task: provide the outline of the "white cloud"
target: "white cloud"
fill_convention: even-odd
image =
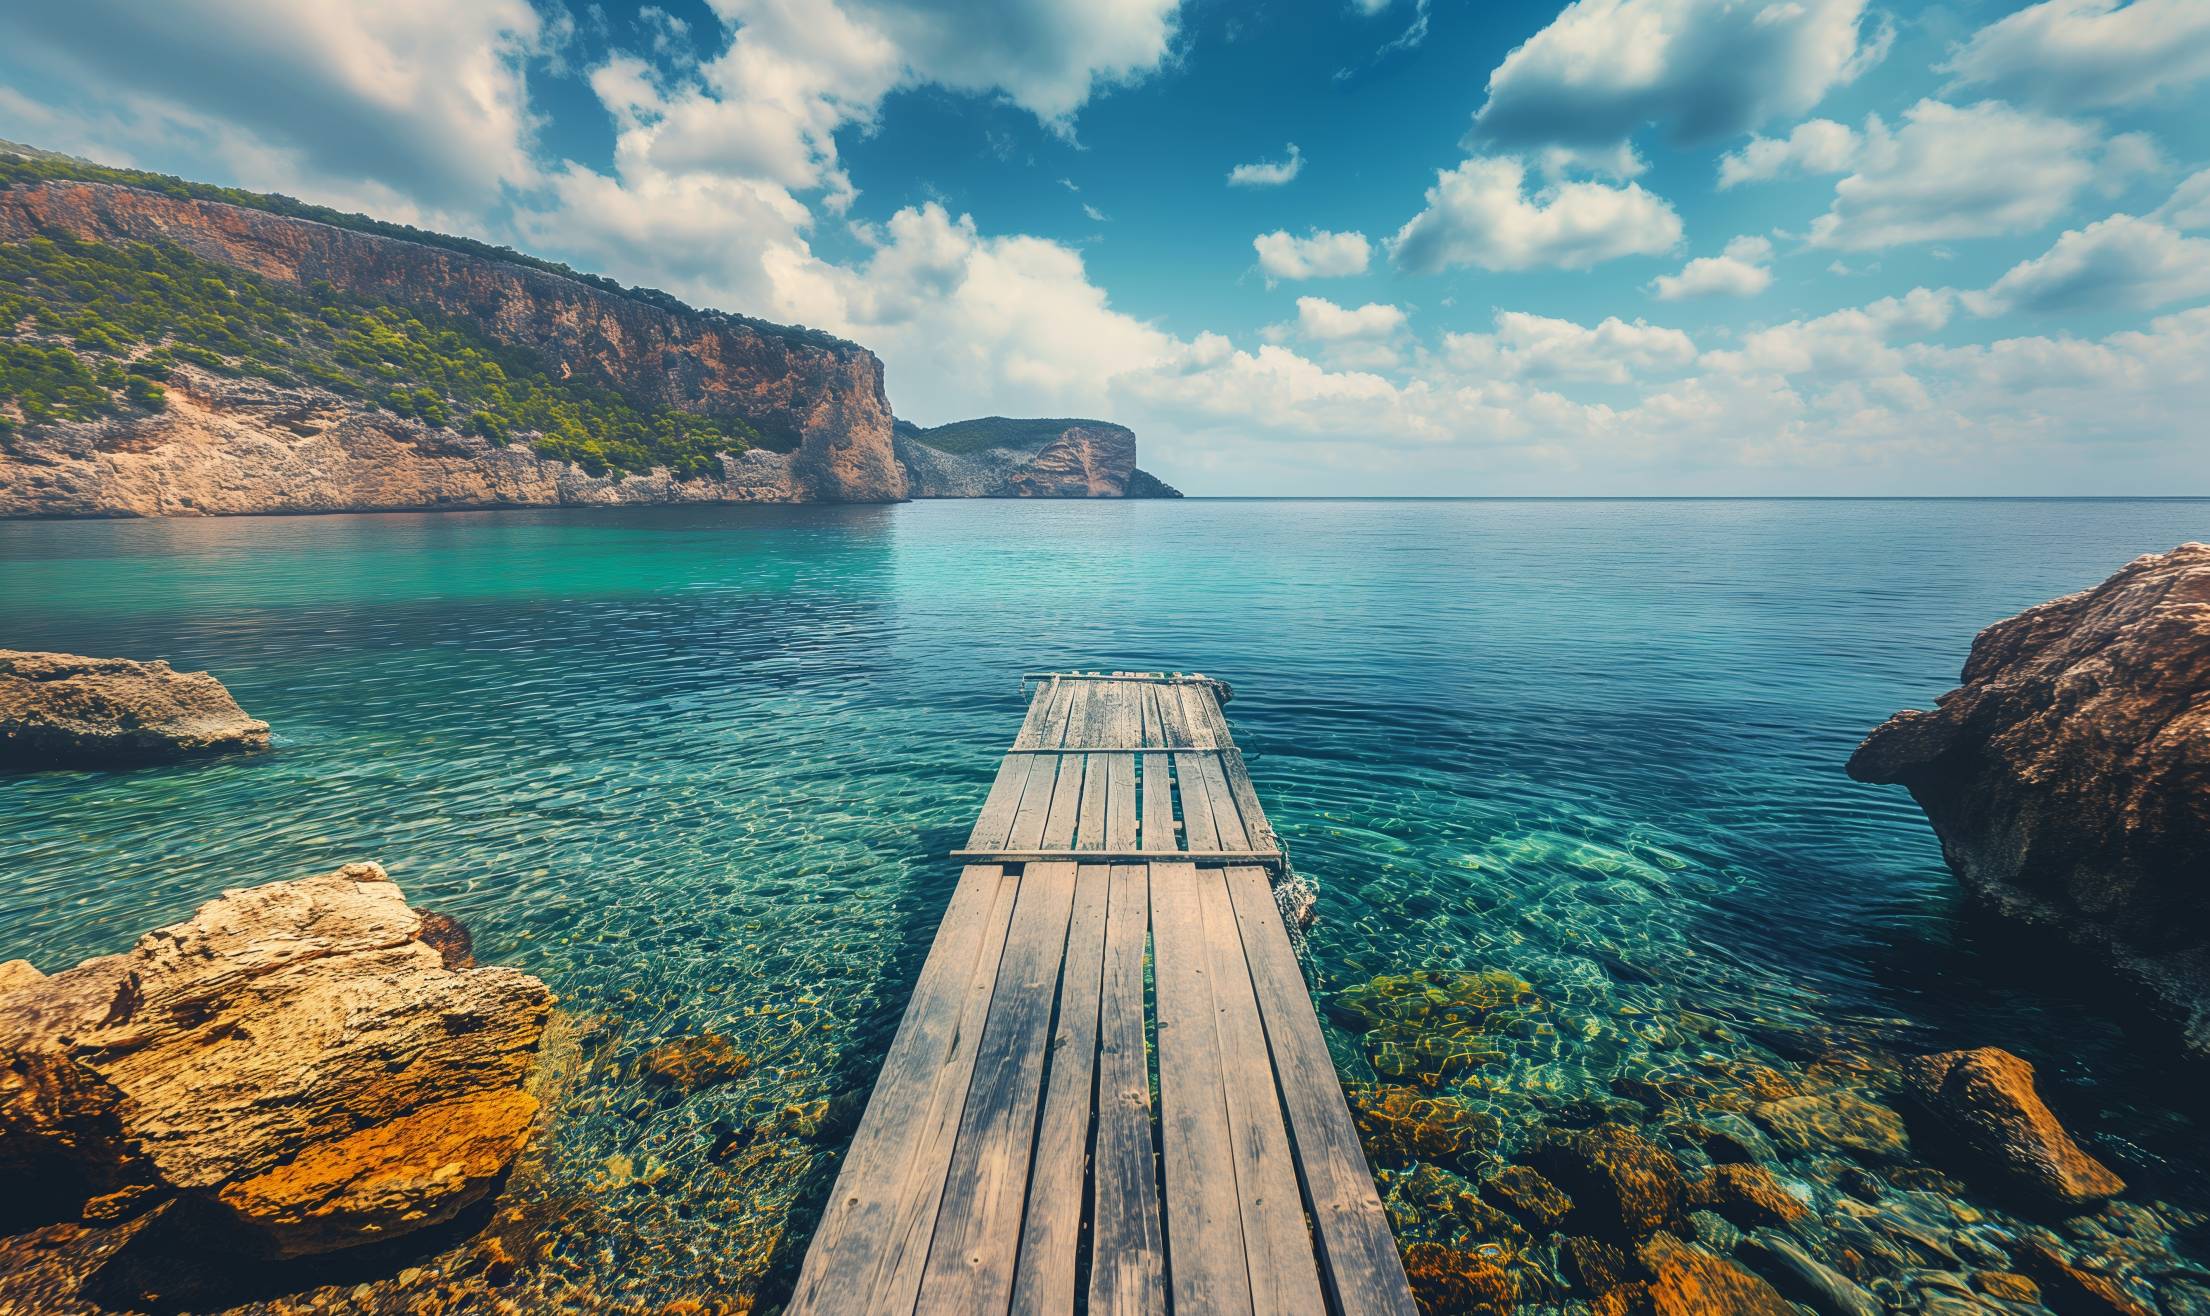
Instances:
[[[1073,115],[1102,87],[1135,81],[1155,70],[1170,58],[1181,0],[993,0],[979,7],[961,0],[848,0],[855,18],[883,35],[899,50],[913,80],[978,94],[999,93],[1048,124],[1065,130]],[[743,23],[754,10],[753,0],[713,0],[723,20]],[[813,0],[803,6],[809,12],[829,6],[829,0]]]
[[[1294,142],[1288,144],[1286,158],[1280,161],[1262,161],[1239,164],[1233,167],[1226,178],[1230,186],[1278,186],[1292,181],[1301,172],[1304,161],[1300,150]]]
[[[1332,341],[1359,338],[1386,338],[1403,328],[1406,322],[1405,313],[1397,306],[1380,303],[1367,303],[1356,308],[1347,308],[1321,297],[1303,296],[1297,299],[1298,314],[1297,329],[1305,337],[1317,340]]]
[[[1860,140],[1857,133],[1845,125],[1828,119],[1814,119],[1798,124],[1785,139],[1754,136],[1747,145],[1721,158],[1718,186],[1723,190],[1744,182],[1768,180],[1792,174],[1832,174],[1847,171],[1856,159]]]
[[[1443,337],[1442,358],[1453,369],[1470,377],[1486,379],[1570,379],[1620,385],[1644,375],[1679,372],[1697,360],[1697,349],[1689,336],[1680,330],[1609,317],[1592,328],[1570,321],[1523,312],[1501,311],[1495,315],[1492,334],[1449,333]]]
[[[2162,224],[2118,213],[2062,235],[2044,255],[2018,263],[1984,292],[1964,294],[1964,303],[1975,313],[1986,317],[2016,310],[2049,315],[2114,310],[2142,310],[2210,296],[2210,239],[2185,237]]]
[[[1543,268],[1579,269],[1627,255],[1664,253],[1680,241],[1680,218],[1667,202],[1632,183],[1619,188],[1588,181],[1555,183],[1528,194],[1525,164],[1513,157],[1476,157],[1438,175],[1437,184],[1426,191],[1426,208],[1406,223],[1388,244],[1392,260],[1403,270],[1427,274],[1458,266],[1473,265],[1492,270]]]
[[[1509,54],[1489,76],[1487,100],[1476,116],[1474,134],[1479,141],[1522,147],[1545,144],[1602,145],[1627,138],[1650,122],[1663,125],[1675,140],[1698,141],[1747,131],[1773,119],[1799,115],[1883,56],[1890,37],[1885,23],[1867,24],[1865,0],[1799,0],[1771,5],[1748,0],[1576,0],[1545,28]]]
[[[1852,308],[1805,320],[1794,321],[1746,334],[1739,349],[1705,352],[1701,362],[1707,369],[1729,374],[1768,373],[1786,376],[1811,376],[1823,381],[1894,375],[1904,370],[1904,358],[1894,344],[1940,330],[1951,318],[1955,297],[1949,290],[1931,290],[1920,287],[1899,298],[1885,297],[1861,308]]]
[[[73,130],[68,145],[122,162],[178,152],[249,184],[348,198],[380,191],[412,198],[429,212],[467,212],[496,199],[503,184],[528,185],[537,175],[529,154],[533,130],[522,65],[549,40],[546,25],[526,0],[398,0],[372,5],[304,5],[282,0],[214,0],[192,5],[143,5],[121,0],[73,0],[69,3],[10,5],[0,73],[14,60],[73,85],[96,110],[57,116],[90,121],[109,130],[97,141]]]
[[[1304,237],[1296,237],[1283,229],[1254,237],[1253,246],[1258,256],[1259,267],[1269,280],[1295,280],[1353,275],[1366,271],[1370,256],[1370,245],[1362,233],[1314,230]]]
[[[1772,255],[1772,243],[1764,237],[1747,235],[1731,239],[1720,256],[1696,258],[1688,262],[1678,274],[1657,276],[1651,290],[1661,300],[1676,300],[1713,295],[1752,296],[1765,290],[1773,279],[1767,263]]]
[[[1543,147],[1535,153],[1537,166],[1547,180],[1556,180],[1578,173],[1586,173],[1621,181],[1637,177],[1646,172],[1648,165],[1630,143],[1622,141],[1606,147],[1552,145]]]
[[[1909,243],[2023,232],[2054,220],[2096,175],[2097,133],[2087,126],[1990,101],[1962,107],[1924,99],[1905,112],[1905,126],[1893,132],[1877,120],[1870,120],[1852,173],[1838,182],[1831,208],[1812,223],[1809,241],[1817,246],[1862,250]]]
[[[2210,78],[2210,5],[2194,0],[2047,0],[2011,14],[1975,32],[1942,67],[1958,86],[1989,88],[1995,95],[2064,110],[2135,103]]]
[[[2176,228],[2188,230],[2210,228],[2210,168],[2196,173],[2180,184],[2173,194],[2152,217]]]

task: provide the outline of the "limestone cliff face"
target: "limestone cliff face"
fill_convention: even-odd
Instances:
[[[899,421],[895,450],[908,475],[910,496],[921,498],[1002,497],[1113,498],[1180,496],[1177,492],[1135,466],[1137,438],[1127,427],[1095,420],[1015,420],[993,417],[924,429]]]
[[[265,212],[101,183],[52,182],[0,191],[0,242],[60,233],[97,241],[156,241],[271,279],[303,286],[320,279],[345,292],[465,318],[497,340],[537,352],[555,373],[603,383],[649,405],[743,419],[789,455],[755,451],[727,463],[721,477],[680,483],[661,476],[593,477],[566,463],[418,426],[303,389],[284,393],[218,380],[186,381],[184,405],[165,416],[60,428],[12,457],[0,453],[0,514],[87,515],[742,499],[892,501],[906,496],[905,473],[894,456],[881,361],[856,344],[734,316],[681,311],[525,266]]]

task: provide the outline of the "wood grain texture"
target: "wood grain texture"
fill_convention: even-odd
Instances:
[[[1163,1184],[1170,1287],[1176,1316],[1250,1316],[1254,1312],[1225,1093],[1227,1083],[1251,1077],[1224,1072],[1215,1021],[1210,959],[1198,896],[1196,868],[1187,862],[1159,862],[1150,867]]]
[[[1042,1097],[1043,1065],[1067,941],[1077,871],[1072,864],[1035,864],[1025,870],[996,977],[989,1014],[973,1061],[971,1084],[948,1165],[916,1310],[931,1316],[1008,1311]]]
[[[1112,867],[1101,991],[1089,1311],[1095,1316],[1154,1316],[1165,1311],[1163,1232],[1154,1147],[1144,977],[1149,915],[1148,869],[1140,864]]]

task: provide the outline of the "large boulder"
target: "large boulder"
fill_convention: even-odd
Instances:
[[[228,892],[183,922],[145,934],[128,952],[92,959],[49,977],[14,973],[0,999],[0,1197],[38,1214],[116,1221],[173,1199],[220,1225],[225,1238],[276,1256],[304,1255],[387,1238],[451,1219],[498,1184],[529,1136],[538,1103],[521,1088],[545,1028],[552,998],[541,981],[511,968],[449,969],[439,949],[419,939],[425,924],[378,865],[355,863],[333,873]]]
[[[2210,883],[2201,879],[2210,858],[2210,545],[2189,542],[2166,554],[2142,556],[2091,590],[2039,605],[1983,631],[1973,644],[1958,688],[1941,697],[1933,711],[1902,711],[1874,731],[1848,762],[1849,774],[1860,781],[1903,784],[1926,812],[1949,864],[1970,896],[2003,915],[2053,932],[2090,951],[2173,1009],[2191,1049],[2210,1053]]]
[[[220,682],[206,672],[177,672],[166,663],[0,649],[0,769],[137,763],[227,751],[267,748],[269,724],[249,717]]]
[[[2015,1189],[2047,1205],[2078,1210],[2124,1191],[2124,1183],[2115,1173],[2078,1147],[2036,1092],[2032,1065],[2008,1051],[1993,1047],[1916,1057],[1903,1063],[1904,1076],[1916,1094],[1940,1121],[1972,1168],[1984,1167]]]

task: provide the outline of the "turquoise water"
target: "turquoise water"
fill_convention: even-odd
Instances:
[[[1415,966],[1506,970],[1546,1002],[1544,1025],[1504,1039],[1506,1060],[1451,1087],[1518,1136],[1565,1104],[1682,1062],[1681,1019],[1718,1020],[1690,1048],[1731,1063],[1817,1068],[1814,1058],[1997,1043],[2029,1057],[2073,1130],[2177,1230],[2205,1201],[2200,1113],[2159,1082],[2154,1038],[2127,1039],[2078,988],[2093,975],[2033,971],[1961,915],[1931,835],[1903,792],[1851,784],[1841,764],[1871,726],[1948,688],[1978,627],[2210,529],[2210,504],[2187,501],[937,503],[884,508],[726,508],[0,525],[0,644],[166,659],[215,672],[277,736],[273,754],[169,768],[0,778],[0,952],[51,968],[122,946],[224,888],[379,859],[417,903],[464,918],[483,958],[543,975],[587,1034],[569,1101],[518,1193],[546,1204],[548,1248],[518,1282],[579,1302],[762,1291],[770,1298],[824,1193],[842,1132],[805,1119],[806,1102],[865,1090],[950,890],[957,845],[1024,710],[1019,673],[1061,667],[1205,670],[1235,683],[1229,713],[1272,817],[1320,899],[1308,946],[1319,995]],[[650,1096],[631,1069],[644,1045],[709,1029],[729,1034],[756,1062],[742,1081],[673,1103]],[[1825,1192],[1818,1156],[1781,1168]],[[1362,1076],[1358,1040],[1335,1036],[1346,1074]]]

